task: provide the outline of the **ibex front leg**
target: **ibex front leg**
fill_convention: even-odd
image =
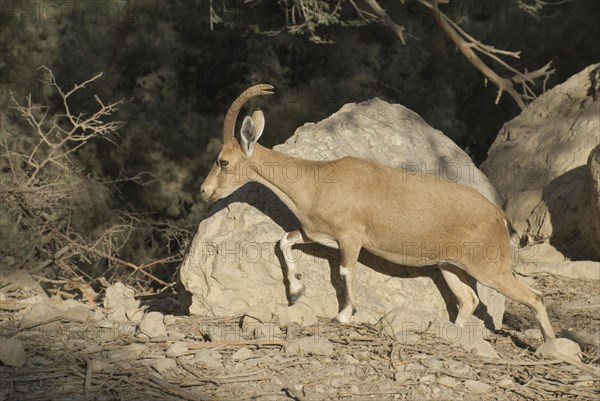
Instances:
[[[354,271],[361,247],[361,244],[354,238],[350,237],[339,241],[339,246],[341,253],[341,258],[339,271],[344,284],[344,301],[343,306],[340,311],[333,320],[342,323],[349,323],[352,317],[357,311],[354,300],[353,287],[353,281]]]
[[[304,236],[300,230],[296,230],[284,234],[280,240],[280,249],[282,252],[286,263],[287,271],[287,279],[289,283],[289,294],[288,299],[290,304],[294,304],[304,293],[305,287],[300,281],[301,275],[297,269],[294,256],[292,253],[292,246],[296,244],[301,244],[312,243],[313,241]]]

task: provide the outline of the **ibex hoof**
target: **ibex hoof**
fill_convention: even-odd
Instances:
[[[348,305],[350,306],[347,306],[334,317],[333,321],[339,323],[345,324],[349,323],[352,317],[356,312],[356,308],[352,305]]]
[[[300,297],[304,294],[305,290],[305,287],[303,286],[302,285],[299,289],[294,292],[289,294],[289,305],[292,305],[296,303]]]

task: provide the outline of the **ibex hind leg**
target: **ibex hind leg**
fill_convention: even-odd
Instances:
[[[446,263],[439,263],[439,267],[446,282],[457,300],[458,306],[458,314],[454,323],[459,326],[463,326],[465,322],[470,320],[479,303],[479,298],[469,283],[469,276],[465,271],[454,265]]]
[[[545,342],[556,338],[555,334],[548,317],[542,293],[531,288],[520,281],[514,276],[509,264],[496,269],[486,270],[492,274],[483,274],[479,271],[475,269],[471,272],[475,279],[481,283],[498,291],[507,297],[528,307],[532,310],[542,333]]]
[[[292,254],[292,246],[298,244],[312,243],[312,241],[302,234],[301,230],[296,230],[284,234],[280,240],[280,249],[285,260],[287,271],[287,279],[289,283],[288,296],[288,301],[291,306],[293,304],[304,294],[305,288],[301,281],[301,274],[297,268],[294,256]]]
[[[353,315],[356,314],[357,310],[354,298],[353,283],[354,272],[358,257],[360,252],[361,246],[358,235],[352,233],[348,233],[339,239],[339,247],[341,254],[341,258],[339,270],[344,286],[344,301],[340,310],[333,320],[340,323],[349,323]]]

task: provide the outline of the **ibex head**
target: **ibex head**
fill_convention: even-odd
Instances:
[[[218,157],[201,187],[201,196],[204,201],[214,202],[231,194],[250,180],[247,174],[239,174],[246,171],[246,165],[252,161],[254,146],[263,132],[265,121],[263,113],[259,110],[255,111],[252,116],[246,116],[242,124],[239,142],[234,135],[235,123],[240,110],[249,99],[256,96],[273,94],[271,85],[265,84],[259,84],[251,87],[244,91],[231,105],[224,120],[223,141]]]

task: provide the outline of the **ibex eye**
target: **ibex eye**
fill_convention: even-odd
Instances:
[[[220,160],[219,163],[220,167],[225,167],[230,163],[226,160]]]

